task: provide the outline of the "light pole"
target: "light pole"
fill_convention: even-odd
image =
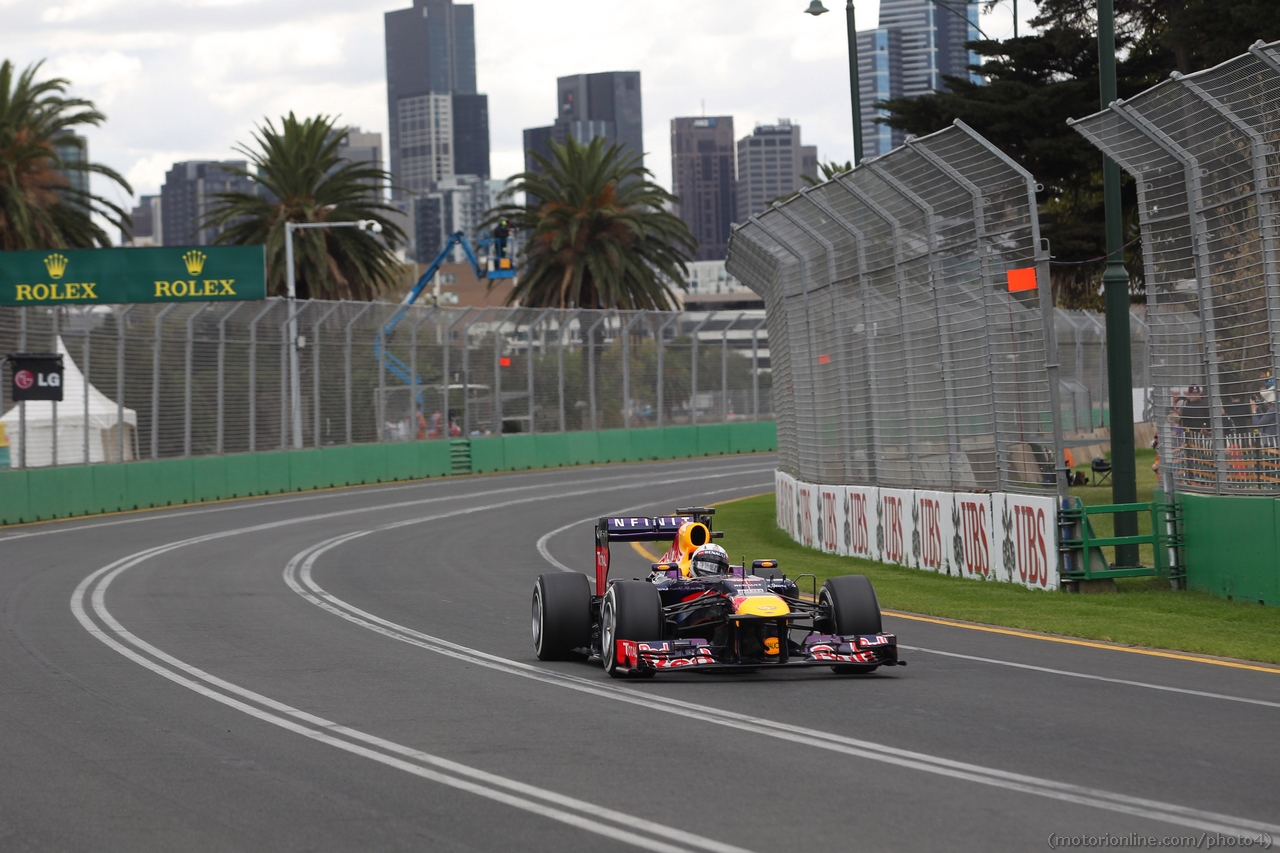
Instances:
[[[324,228],[351,227],[371,231],[376,234],[382,231],[381,224],[373,220],[357,220],[359,221],[297,223],[289,222],[285,223],[286,261],[286,284],[289,309],[288,331],[289,345],[289,361],[292,433],[294,449],[303,448],[298,350],[296,295],[296,279],[293,246],[293,234],[295,230]]]
[[[1136,503],[1136,469],[1134,453],[1133,412],[1129,316],[1129,277],[1123,262],[1123,229],[1121,203],[1121,179],[1118,165],[1109,157],[1104,159],[1104,191],[1107,264],[1103,277],[1105,305],[1109,395],[1109,426],[1112,456],[1113,504]],[[1101,106],[1105,111],[1117,98],[1113,0],[1098,0],[1100,94]],[[1138,533],[1136,513],[1116,513],[1115,518],[1115,536],[1132,536]],[[1120,566],[1137,566],[1139,558],[1137,545],[1116,546],[1116,564]]]
[[[847,31],[852,112],[854,151],[853,165],[857,166],[863,159],[863,144],[860,102],[860,87],[858,67],[857,38],[853,0],[847,0],[846,5]],[[820,0],[812,0],[806,13],[816,17],[829,11]]]

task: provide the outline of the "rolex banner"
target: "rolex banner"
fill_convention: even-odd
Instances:
[[[1003,493],[957,493],[859,486],[807,484],[777,470],[775,499],[778,525],[800,544],[834,554],[859,557],[906,567],[972,579],[1011,582],[1035,589],[1056,589],[1059,585],[1055,500],[1051,497]]]
[[[228,300],[255,300],[265,298],[265,254],[263,246],[163,247],[36,251],[0,251],[0,306],[47,306],[61,304],[108,304],[153,302]]]

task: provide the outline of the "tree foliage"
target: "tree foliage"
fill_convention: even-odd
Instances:
[[[64,96],[70,82],[59,77],[36,82],[41,63],[32,64],[15,76],[16,67],[8,59],[0,63],[0,250],[110,247],[110,237],[92,218],[96,213],[118,228],[126,228],[131,224],[126,211],[104,198],[72,186],[64,172],[81,172],[101,175],[132,193],[125,178],[105,166],[82,161],[65,163],[57,149],[54,138],[61,132],[101,124],[106,118],[89,100]],[[73,137],[57,140],[61,145],[79,145]]]
[[[257,148],[242,145],[237,149],[248,158],[253,168],[230,170],[256,180],[259,193],[220,193],[203,223],[223,228],[215,242],[221,244],[266,245],[269,294],[286,294],[285,223],[375,221],[383,228],[380,236],[351,227],[296,230],[293,237],[298,298],[370,300],[399,284],[404,271],[394,252],[406,240],[402,229],[389,217],[396,210],[381,200],[377,190],[391,180],[388,172],[365,163],[344,160],[339,151],[344,129],[335,127],[335,118],[323,115],[299,120],[291,111],[278,128],[269,120],[253,135]]]
[[[885,101],[890,126],[918,135],[934,132],[960,118],[1024,166],[1045,187],[1038,197],[1042,233],[1049,238],[1055,260],[1068,263],[1053,266],[1054,287],[1059,303],[1077,307],[1100,307],[1098,288],[1103,266],[1105,247],[1101,153],[1066,124],[1066,119],[1083,117],[1100,109],[1095,0],[1040,0],[1035,34],[999,42],[986,40],[969,43],[984,61],[976,70],[986,79],[980,86],[966,78],[946,77],[948,91]],[[1118,96],[1128,98],[1164,79],[1174,70],[1189,74],[1241,54],[1257,39],[1280,39],[1280,20],[1274,0],[1115,0]],[[1142,268],[1133,182],[1126,178],[1123,190],[1127,268],[1138,277]]]
[[[669,282],[683,283],[687,272],[686,263],[696,251],[696,242],[683,221],[664,207],[677,199],[653,181],[637,156],[599,136],[585,146],[571,139],[564,144],[550,143],[551,157],[533,152],[540,171],[523,172],[510,179],[501,204],[489,213],[488,225],[506,219],[513,230],[524,231],[524,246],[519,257],[520,277],[507,302],[531,307],[647,309],[668,310],[675,306]],[[524,192],[525,204],[511,202],[517,192]]]

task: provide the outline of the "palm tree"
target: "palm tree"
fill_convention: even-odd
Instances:
[[[58,77],[36,83],[35,77],[42,63],[34,63],[14,77],[16,68],[8,59],[0,63],[0,250],[110,247],[110,236],[91,218],[97,214],[116,227],[127,228],[131,223],[127,212],[112,202],[73,185],[66,175],[67,171],[102,175],[132,194],[126,179],[107,167],[83,161],[65,162],[58,152],[58,145],[78,147],[82,144],[72,131],[79,126],[99,126],[106,118],[89,100],[63,97],[70,82]]]
[[[670,281],[683,288],[689,260],[698,245],[683,221],[663,207],[677,198],[653,182],[637,156],[598,136],[585,146],[571,139],[564,144],[550,143],[551,158],[538,153],[532,155],[540,170],[521,173],[510,179],[501,199],[511,200],[517,192],[525,193],[525,204],[504,203],[492,210],[486,224],[507,220],[512,229],[525,232],[526,240],[520,259],[521,273],[507,303],[535,307],[567,307],[671,310],[675,303]]]
[[[223,228],[215,240],[217,244],[266,245],[269,293],[285,295],[285,223],[371,220],[382,225],[381,239],[356,228],[327,228],[298,231],[293,234],[298,298],[348,299],[369,300],[400,284],[404,271],[394,252],[406,239],[403,230],[388,216],[396,210],[381,200],[378,190],[390,180],[389,173],[372,165],[344,160],[338,151],[345,129],[335,127],[335,119],[324,115],[300,120],[291,112],[277,129],[269,119],[253,136],[258,148],[237,147],[249,159],[253,170],[232,169],[257,181],[260,193],[222,192],[203,219],[203,224]]]

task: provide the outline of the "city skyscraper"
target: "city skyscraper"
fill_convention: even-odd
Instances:
[[[560,77],[557,81],[557,117],[551,126],[525,129],[526,171],[539,171],[529,154],[530,150],[547,155],[546,140],[553,139],[561,143],[571,138],[580,143],[586,143],[597,137],[603,137],[620,142],[626,150],[643,160],[643,135],[640,71],[616,71]]]
[[[765,209],[770,202],[777,198],[794,192],[803,186],[802,175],[816,176],[818,156],[816,146],[804,146],[801,142],[801,127],[781,117],[775,125],[758,125],[750,136],[740,139],[737,144],[738,177],[736,222],[744,222],[751,216]]]
[[[736,212],[736,181],[734,128],[732,116],[674,118],[671,122],[671,135],[673,194],[679,198],[674,211],[686,224],[699,243],[695,260],[723,260],[726,256],[731,224]]]
[[[121,245],[138,247],[163,245],[161,199],[160,195],[145,195],[139,197],[139,203],[131,211],[132,228],[121,230]]]
[[[385,13],[390,169],[395,179],[394,199],[404,199],[428,189],[431,183],[449,174],[473,174],[487,179],[489,172],[489,149],[487,96],[477,93],[476,74],[474,8],[469,4],[456,4],[449,0],[414,0],[413,7]]]
[[[63,165],[76,164],[88,163],[88,140],[69,129],[64,129],[55,133],[53,137],[53,145]],[[90,187],[90,173],[82,169],[60,169],[59,174],[67,180],[68,186],[77,191],[75,197],[67,196],[68,202],[84,210],[88,210],[88,204],[82,193],[88,194]]]
[[[969,66],[978,63],[979,57],[965,48],[965,42],[981,38],[977,28],[979,9],[977,0],[960,0],[944,5],[928,0],[881,0],[877,29],[858,32],[859,75],[865,157],[880,155],[902,144],[906,134],[876,123],[876,119],[887,117],[887,112],[875,108],[875,103],[896,97],[913,97],[946,89],[944,76],[968,77],[975,82],[981,82],[980,76],[970,71]]]
[[[176,163],[167,173],[161,191],[161,233],[164,245],[210,245],[220,229],[201,225],[201,220],[214,204],[218,193],[237,192],[255,194],[258,186],[249,177],[231,172],[228,167],[247,169],[247,163],[243,161],[188,161]]]

